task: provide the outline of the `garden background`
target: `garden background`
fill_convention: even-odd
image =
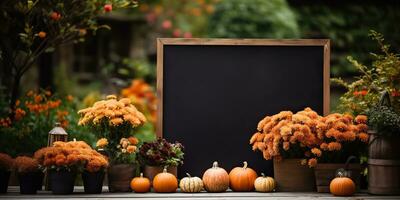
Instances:
[[[21,81],[21,85],[15,118],[11,120],[7,118],[9,111],[7,93],[9,89],[10,70],[1,64],[0,123],[0,152],[7,152],[14,156],[18,154],[30,154],[40,147],[47,145],[47,134],[58,120],[67,131],[70,139],[84,140],[93,145],[96,140],[94,134],[84,127],[78,126],[78,110],[92,105],[96,101],[102,99],[108,94],[116,94],[131,98],[134,103],[148,118],[149,122],[136,131],[136,135],[142,142],[155,139],[154,128],[156,105],[155,87],[156,73],[156,37],[245,38],[331,38],[331,77],[341,77],[345,80],[349,80],[358,75],[355,67],[347,60],[347,56],[351,56],[367,66],[371,65],[371,57],[369,52],[376,52],[379,48],[376,43],[369,38],[368,34],[371,29],[382,33],[394,52],[400,52],[400,26],[396,25],[400,19],[400,4],[395,0],[378,1],[342,0],[331,1],[315,0],[311,1],[281,0],[254,0],[250,1],[232,0],[141,0],[137,7],[104,14],[98,18],[99,24],[107,24],[111,29],[106,28],[95,31],[82,31],[83,38],[81,42],[66,44],[41,55],[35,65],[26,72]],[[332,84],[331,89],[331,110],[335,112],[339,97],[346,89]]]

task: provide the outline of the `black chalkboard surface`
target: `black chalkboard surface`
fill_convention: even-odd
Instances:
[[[259,173],[263,172],[272,176],[272,162],[264,160],[260,152],[253,152],[249,143],[250,136],[256,131],[257,124],[264,116],[274,114],[283,110],[297,111],[309,106],[321,114],[327,114],[329,110],[329,40],[243,40],[221,39],[158,39],[157,88],[159,98],[157,134],[171,142],[180,141],[185,147],[185,156],[184,165],[179,167],[178,172],[181,179],[187,172],[194,176],[202,176],[205,170],[211,167],[213,161],[218,161],[221,167],[225,168],[228,172],[235,166],[241,166],[243,161],[247,161],[251,167]]]

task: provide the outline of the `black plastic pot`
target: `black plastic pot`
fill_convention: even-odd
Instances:
[[[74,185],[76,176],[76,173],[71,171],[58,171],[52,170],[50,171],[49,172],[49,176],[51,187],[52,193],[55,194],[72,194],[74,189]]]
[[[45,174],[41,171],[37,171],[39,172],[36,172],[36,176],[37,190],[42,190],[44,175]]]
[[[11,172],[10,171],[6,171],[0,170],[0,193],[7,193],[8,185]]]
[[[17,173],[18,178],[20,186],[20,193],[23,194],[36,194],[37,192],[38,173],[36,172],[30,172],[26,173]]]
[[[95,172],[93,173],[85,171],[82,173],[82,177],[84,188],[85,193],[90,194],[98,194],[102,192],[102,188],[105,175],[105,172],[103,171]]]

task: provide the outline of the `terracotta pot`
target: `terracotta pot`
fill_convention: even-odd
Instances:
[[[160,166],[150,166],[146,165],[144,168],[144,176],[148,178],[152,183],[153,178],[159,173],[163,172],[164,167]],[[175,175],[176,178],[177,176],[177,167],[175,166],[170,166],[167,168],[167,172],[171,173],[171,174]]]
[[[7,193],[8,186],[11,173],[10,171],[6,171],[0,170],[0,193]]]
[[[135,176],[135,166],[131,164],[114,164],[116,165],[111,165],[108,170],[108,184],[109,192],[131,192],[130,183],[130,182]]]
[[[400,194],[400,136],[386,137],[379,136],[374,132],[370,130],[370,143],[369,147],[368,170],[368,189],[369,193],[373,194],[384,195],[396,195]]]
[[[105,172],[101,170],[102,171],[95,172],[91,172],[85,171],[82,173],[82,177],[84,188],[85,193],[90,194],[98,194],[102,192],[103,182],[105,176]]]
[[[284,192],[307,192],[316,190],[315,185],[315,181],[313,169],[309,168],[308,166],[304,166],[300,164],[301,159],[285,159],[278,161],[274,159],[273,163],[274,167],[274,177],[276,181],[277,185],[277,190]]]
[[[51,185],[51,189],[53,194],[72,194],[74,189],[74,185],[76,176],[76,173],[72,171],[59,171],[51,170],[49,173],[49,180]]]
[[[328,193],[330,192],[329,186],[332,179],[333,180],[336,176],[336,170],[340,168],[345,168],[345,164],[327,163],[318,163],[316,167],[314,169],[316,186],[317,188],[317,192],[321,192]],[[350,177],[355,183],[358,191],[360,184],[361,164],[349,164],[348,167],[348,171],[352,171]]]

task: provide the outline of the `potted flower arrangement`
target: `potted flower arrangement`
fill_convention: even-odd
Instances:
[[[138,157],[139,162],[144,166],[144,171],[145,177],[148,177],[151,181],[159,173],[163,172],[163,169],[166,168],[168,172],[176,176],[177,176],[177,165],[183,164],[184,152],[184,148],[182,144],[177,142],[175,143],[170,143],[164,139],[158,138],[156,141],[143,143],[139,150]]]
[[[126,138],[121,138],[119,142],[116,146],[110,146],[108,141],[105,137],[97,141],[96,146],[99,151],[107,155],[112,154],[112,163],[115,163],[108,169],[108,186],[110,192],[126,192],[131,190],[130,186],[130,182],[135,175],[137,170],[133,164],[135,163],[137,146],[136,146],[139,142],[137,138],[130,136],[132,137]]]
[[[23,194],[36,194],[37,190],[42,186],[43,177],[43,173],[39,164],[37,160],[33,158],[25,156],[20,156],[15,158],[14,167],[19,181],[20,187],[20,193]]]
[[[91,127],[94,131],[101,138],[98,142],[98,149],[103,150],[109,158],[111,164],[108,172],[109,188],[110,192],[123,192],[130,191],[129,182],[135,175],[135,156],[136,146],[138,142],[137,138],[130,137],[133,129],[136,128],[146,122],[145,116],[137,110],[135,106],[131,104],[131,100],[128,98],[117,99],[116,95],[110,95],[104,100],[98,101],[91,107],[86,108],[78,112],[81,116],[78,124]]]
[[[339,110],[355,114],[366,114],[369,118],[368,122],[370,138],[368,149],[369,153],[368,160],[368,182],[369,192],[375,194],[400,194],[400,178],[391,174],[400,174],[400,165],[398,164],[400,159],[400,152],[397,147],[400,143],[399,129],[397,120],[400,113],[400,58],[398,54],[391,51],[390,46],[384,42],[383,35],[371,30],[370,35],[373,40],[377,41],[379,47],[381,51],[380,53],[371,53],[373,60],[372,65],[368,67],[358,62],[351,57],[347,57],[353,66],[357,69],[360,74],[353,83],[347,83],[340,79],[333,79],[334,82],[345,87],[347,91],[340,99]],[[383,176],[383,172],[388,174]]]
[[[352,124],[353,119],[350,115],[332,114],[326,117],[319,116],[316,112],[309,108],[307,108],[294,114],[289,111],[283,111],[278,114],[272,116],[268,116],[259,122],[257,130],[259,131],[252,136],[250,140],[253,150],[258,150],[263,152],[263,157],[267,160],[274,159],[274,176],[278,183],[278,189],[281,191],[315,191],[314,176],[313,170],[304,165],[316,167],[318,160],[326,157],[326,161],[330,161],[333,159],[329,155],[335,156],[345,154],[340,142],[353,141],[357,138],[364,141],[368,141],[368,135],[361,132],[365,130],[365,121],[360,120],[360,128],[356,125]],[[289,180],[285,177],[291,177]],[[351,126],[351,131],[348,126]],[[300,163],[304,164],[301,167]],[[334,170],[332,174],[334,177]]]
[[[13,164],[14,161],[11,156],[7,155],[9,154],[0,153],[0,193],[5,193],[7,192],[9,180]]]
[[[399,148],[400,142],[400,114],[393,109],[390,102],[389,93],[385,92],[382,97],[381,102],[376,106],[369,110],[368,115],[369,116],[368,123],[371,129],[370,132],[371,136],[369,148],[368,168],[369,178],[369,192],[373,194],[389,194],[393,195],[400,194],[400,179],[398,175],[400,171],[400,152]]]
[[[92,194],[97,194],[102,192],[103,183],[105,175],[105,173],[108,168],[109,163],[106,157],[95,150],[88,149],[84,151],[88,155],[86,163],[82,173],[82,177],[84,188],[85,193]]]
[[[53,194],[69,194],[73,193],[75,180],[78,172],[82,171],[87,161],[90,156],[84,153],[83,149],[91,149],[91,147],[82,141],[74,141],[72,142],[55,142],[52,147],[46,147],[39,150],[35,152],[34,157],[38,160],[39,164],[43,165],[48,174],[49,178],[50,186]]]

